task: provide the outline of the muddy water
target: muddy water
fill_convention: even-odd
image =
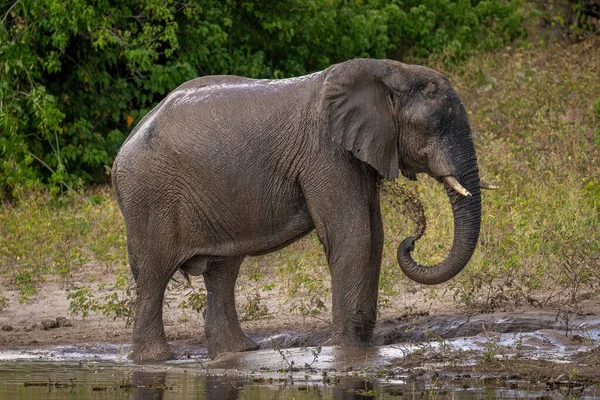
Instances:
[[[77,364],[44,362],[8,363],[0,365],[0,399],[180,399],[184,398],[205,399],[352,399],[371,397],[382,399],[402,398],[475,399],[504,398],[564,398],[565,393],[547,393],[545,386],[519,381],[489,381],[469,377],[433,378],[414,380],[402,375],[387,377],[366,376],[363,372],[336,377],[334,373],[291,373],[264,374],[254,371],[207,371],[196,365],[142,367],[94,362],[82,362]],[[577,394],[577,398],[597,398],[600,394],[600,389],[589,388]]]
[[[291,333],[254,337],[263,348],[258,351],[225,356],[213,361],[207,359],[206,348],[172,344],[178,359],[163,364],[151,366],[136,366],[126,359],[130,346],[98,343],[86,345],[20,350],[0,350],[0,399],[145,399],[198,398],[234,399],[311,398],[330,399],[360,398],[373,395],[378,398],[419,397],[474,399],[485,398],[565,398],[600,398],[600,387],[594,386],[577,388],[577,393],[548,391],[546,385],[507,379],[490,379],[478,372],[475,360],[461,360],[463,364],[471,365],[469,375],[443,374],[455,351],[472,351],[480,355],[493,345],[498,357],[515,357],[561,362],[572,359],[577,353],[598,345],[600,338],[600,322],[592,317],[579,321],[568,334],[551,318],[544,319],[538,315],[530,318],[501,316],[487,322],[496,332],[492,334],[478,318],[426,318],[420,323],[414,320],[410,322],[411,329],[404,329],[401,322],[379,326],[378,337],[382,345],[368,348],[302,347],[298,345],[313,346],[323,342],[327,336],[319,333],[304,336]],[[422,374],[409,373],[402,368],[403,358],[416,351],[427,354],[440,354],[445,361],[422,366]],[[437,332],[433,341],[427,331]]]

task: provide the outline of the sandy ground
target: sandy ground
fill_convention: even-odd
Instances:
[[[3,292],[9,303],[0,313],[0,349],[15,349],[47,347],[68,344],[73,345],[98,342],[120,344],[130,343],[132,327],[127,327],[123,319],[114,321],[98,312],[92,312],[84,319],[79,315],[71,315],[65,285],[51,281],[43,284],[34,298],[22,304],[18,303],[18,290],[10,290],[3,281]],[[490,329],[534,330],[531,321],[539,319],[560,328],[564,323],[559,309],[521,308],[517,310],[502,310],[493,314],[469,314],[467,310],[458,308],[451,298],[439,296],[432,299],[426,287],[419,291],[407,292],[394,297],[378,318],[376,333],[380,344],[388,344],[409,339],[418,340],[423,338],[416,332],[409,338],[404,332],[417,325],[424,329],[448,331],[447,335],[474,335],[478,333],[477,323],[463,332],[453,332],[449,324],[464,321],[509,321],[510,328],[493,322]],[[261,304],[267,307],[268,314],[256,320],[242,321],[242,327],[250,336],[258,337],[282,333],[306,334],[326,338],[331,327],[330,295],[327,304],[327,310],[315,317],[306,317],[290,311],[285,295],[276,289],[261,292]],[[172,283],[166,295],[164,314],[165,330],[170,343],[202,346],[204,339],[204,323],[202,315],[190,310],[183,310],[177,306],[191,290]],[[115,278],[109,273],[92,276],[82,272],[75,276],[69,287],[91,285],[96,299],[113,291],[107,289]],[[580,304],[578,317],[600,316],[600,298],[589,298]],[[238,282],[237,301],[239,315],[243,316],[243,308],[251,286],[241,276]],[[69,322],[61,326],[49,328],[57,318],[66,318]],[[202,287],[202,278],[192,278],[193,287]]]
[[[3,294],[8,300],[7,305],[0,313],[0,349],[10,349],[96,342],[102,342],[119,344],[129,343],[132,327],[126,327],[123,319],[114,321],[98,312],[92,312],[84,319],[79,315],[70,315],[70,302],[67,298],[67,287],[55,281],[49,281],[41,285],[36,296],[20,305],[18,299],[19,292],[1,281]],[[321,332],[325,334],[331,327],[331,295],[327,300],[327,310],[315,317],[307,317],[290,311],[290,305],[286,300],[286,296],[276,288],[269,291],[261,291],[261,304],[267,307],[268,314],[257,320],[242,321],[242,327],[250,335],[264,335],[283,332],[308,333]],[[172,283],[167,293],[164,311],[165,331],[170,342],[202,345],[204,338],[204,321],[201,315],[193,311],[180,309],[178,305],[191,290]],[[395,319],[408,313],[427,313],[437,315],[451,312],[454,307],[451,301],[435,300],[427,300],[427,291],[396,296],[379,317],[380,323]],[[108,287],[115,281],[112,273],[91,275],[82,272],[77,274],[68,287],[85,286],[89,285],[94,289],[93,293],[96,299],[113,291]],[[243,307],[251,293],[250,285],[240,276],[236,293],[239,317],[244,315]],[[54,321],[58,318],[67,318],[71,324],[44,330],[43,321],[48,326],[48,320]],[[202,278],[192,278],[193,287],[203,287]],[[104,283],[106,288],[100,287]]]
[[[521,308],[517,310],[503,310],[490,314],[469,314],[467,310],[461,309],[449,298],[430,296],[429,287],[395,296],[379,317],[375,337],[381,347],[360,350],[376,354],[387,349],[397,350],[408,344],[423,343],[423,350],[397,359],[381,358],[383,372],[404,371],[416,379],[425,374],[436,379],[438,373],[454,377],[471,376],[476,371],[478,376],[494,376],[500,379],[517,379],[535,382],[545,382],[553,390],[564,387],[568,389],[600,384],[600,376],[597,372],[600,365],[600,334],[590,342],[579,326],[593,326],[593,332],[600,332],[600,298],[588,297],[579,304],[578,313],[571,315],[569,331],[565,330],[564,314],[558,309]],[[18,291],[7,288],[5,282],[1,282],[9,304],[0,313],[0,351],[34,351],[45,348],[50,350],[59,345],[93,346],[97,343],[130,344],[131,327],[126,327],[123,320],[114,321],[94,311],[84,320],[79,316],[70,316],[66,288],[57,282],[46,282],[33,299],[22,304],[18,303]],[[331,314],[325,311],[317,317],[306,317],[290,312],[286,297],[276,290],[261,292],[261,303],[267,306],[269,314],[257,320],[241,322],[243,329],[256,340],[278,335],[292,339],[276,347],[297,347],[289,350],[311,354],[305,346],[317,346],[329,337]],[[190,290],[175,287],[167,292],[164,316],[167,338],[179,359],[192,352],[203,355],[204,323],[201,315],[176,307]],[[514,355],[483,363],[485,350],[454,351],[447,354],[428,346],[432,334],[441,334],[443,338],[484,337],[486,330],[518,336],[522,332],[537,332],[524,342],[524,348],[530,347],[529,356]],[[260,344],[263,351],[224,356],[212,362],[225,362],[223,368],[241,369],[246,358],[255,370],[264,356],[281,363],[280,355],[273,351],[273,344],[265,346],[264,341]],[[546,346],[542,342],[553,335],[558,347],[568,349],[569,359],[552,361],[540,360],[535,357],[536,348]],[[109,273],[92,277],[81,272],[70,285],[92,285],[96,299],[112,291],[98,287],[103,283],[111,284],[115,278]],[[238,307],[244,303],[249,285],[241,276],[237,293]],[[46,329],[57,318],[67,318],[68,322],[62,326]],[[339,355],[336,348],[324,348],[321,358],[330,353]],[[201,279],[195,278],[192,284],[201,288]],[[364,365],[364,358],[360,358],[355,365]],[[342,364],[347,361],[343,357],[336,361]],[[377,356],[370,359],[377,364]],[[238,309],[238,314],[243,315],[243,309]],[[577,353],[579,345],[584,351]],[[379,373],[377,368],[370,372]]]

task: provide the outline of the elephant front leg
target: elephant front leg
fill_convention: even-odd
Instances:
[[[207,270],[203,275],[207,292],[207,310],[205,324],[205,332],[209,357],[214,358],[220,354],[230,352],[238,352],[258,349],[259,345],[247,337],[241,328],[236,310],[234,292],[235,284],[243,258],[238,258],[221,261],[209,262]]]
[[[355,231],[348,235],[338,244],[333,244],[329,252],[329,263],[332,279],[332,295],[333,333],[331,344],[351,346],[362,346],[371,344],[376,321],[378,286],[380,266],[380,259],[376,255],[381,253],[378,249],[373,249],[372,233],[367,220],[367,229],[356,227],[360,233]]]
[[[376,320],[378,287],[383,240],[383,235],[378,209],[374,212],[367,211],[350,213],[345,217],[339,217],[338,222],[328,222],[325,218],[317,226],[318,233],[325,248],[331,275],[332,289],[332,301],[333,335],[330,343],[339,345],[356,346],[363,346],[371,343]]]
[[[337,254],[330,266],[332,276],[333,330],[332,344],[364,346],[371,344],[377,316],[378,287],[383,249],[384,235],[378,198],[371,207],[369,221],[353,231],[361,233],[349,236],[348,240],[357,242],[354,246],[343,244],[332,249],[332,255]],[[354,254],[347,248],[354,248],[358,251]]]
[[[330,344],[354,346],[363,346],[371,343],[376,320],[378,288],[383,240],[383,236],[376,177],[362,174],[337,168],[338,175],[334,181],[310,181],[305,184],[304,191],[309,210],[318,234],[326,253],[332,280],[332,312],[333,334]]]

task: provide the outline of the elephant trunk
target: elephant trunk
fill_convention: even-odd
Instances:
[[[454,235],[452,247],[446,259],[432,267],[421,265],[414,261],[410,253],[414,249],[415,237],[408,237],[400,244],[397,254],[398,262],[403,272],[411,279],[419,283],[431,285],[445,282],[457,275],[465,266],[471,258],[478,241],[481,222],[481,205],[480,182],[476,161],[473,155],[472,159],[456,169],[464,172],[456,178],[468,192],[469,196],[464,193],[460,194],[448,184],[444,178],[444,185],[452,207],[454,222]]]

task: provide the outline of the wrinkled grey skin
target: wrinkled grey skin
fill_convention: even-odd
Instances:
[[[326,253],[332,278],[333,326],[332,344],[363,345],[370,342],[375,324],[383,235],[379,198],[380,180],[397,178],[399,171],[411,179],[423,171],[438,179],[452,175],[474,196],[464,198],[445,185],[455,218],[455,239],[449,255],[441,264],[430,268],[416,264],[410,256],[414,238],[404,240],[397,255],[404,273],[418,282],[430,284],[446,281],[461,271],[471,257],[479,236],[481,207],[478,168],[467,114],[458,96],[444,76],[427,68],[384,60],[360,59],[338,64],[320,72],[298,78],[279,80],[256,80],[231,76],[203,77],[187,82],[172,92],[140,122],[120,149],[112,170],[113,183],[126,224],[129,261],[138,288],[132,358],[137,361],[169,359],[171,352],[165,337],[162,316],[164,289],[178,268],[192,275],[203,275],[207,291],[206,337],[210,356],[258,348],[242,331],[235,311],[234,286],[243,257],[268,253],[284,247],[316,229]]]

